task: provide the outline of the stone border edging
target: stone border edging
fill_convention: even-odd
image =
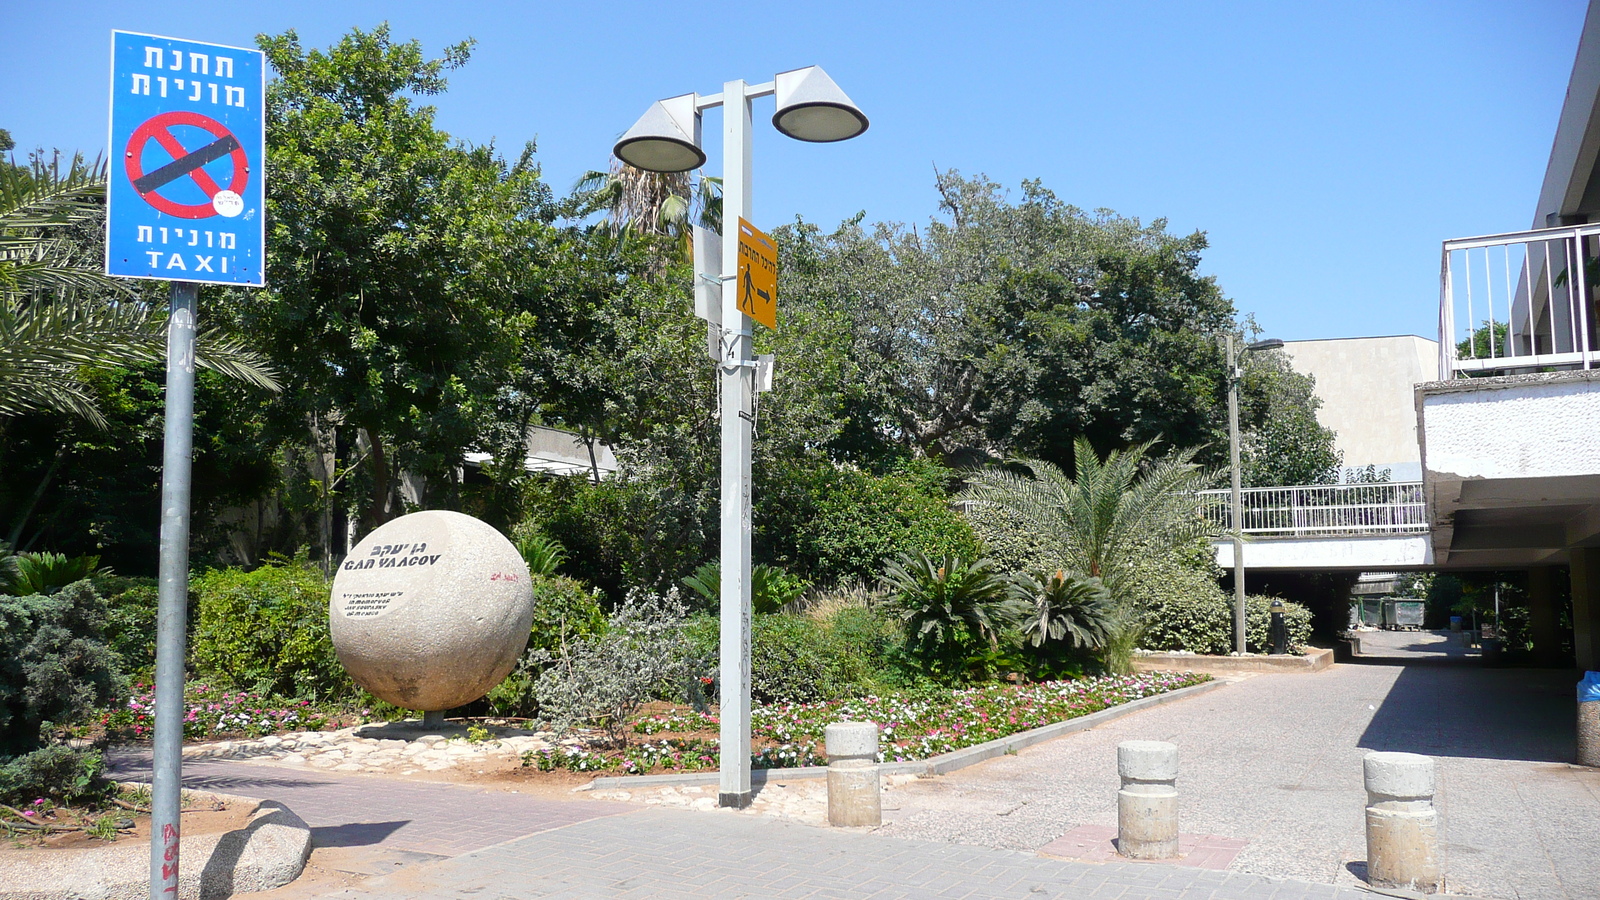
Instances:
[[[184,789],[190,796],[218,798],[253,805],[246,825],[235,830],[181,837],[180,849],[180,880],[178,898],[185,900],[267,890],[290,883],[300,876],[311,850],[311,828],[281,802],[213,792]],[[50,850],[0,867],[0,900],[72,900],[89,897],[111,900],[142,900],[149,895],[150,842],[124,839],[116,843],[77,850]],[[146,786],[136,781],[123,784]]]
[[[878,769],[882,775],[911,774],[930,776],[944,774],[1075,732],[1088,729],[1131,713],[1205,693],[1223,687],[1227,682],[1215,680],[1115,705],[1091,714],[1058,722],[922,760],[880,763]],[[721,774],[714,769],[701,772],[664,775],[607,776],[597,778],[577,790],[604,790],[657,786],[713,784],[718,782]],[[827,777],[827,766],[757,769],[751,771],[752,784],[760,784],[770,780],[817,778]]]
[[[1227,656],[1188,654],[1152,653],[1133,656],[1132,661],[1135,669],[1141,671],[1195,671],[1213,674],[1233,674],[1251,672],[1276,672],[1305,673],[1326,670],[1333,662],[1334,650],[1325,648],[1309,648],[1304,655],[1282,656],[1252,655],[1244,656]]]

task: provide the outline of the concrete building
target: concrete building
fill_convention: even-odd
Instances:
[[[1421,458],[1413,394],[1416,384],[1434,379],[1438,370],[1438,346],[1435,340],[1412,335],[1294,341],[1283,346],[1295,370],[1316,379],[1316,396],[1323,402],[1316,415],[1320,423],[1336,433],[1336,447],[1343,455],[1344,468],[1373,466],[1390,471],[1391,480],[1399,482],[1421,481]]]
[[[1528,569],[1535,646],[1552,650],[1561,640],[1551,589],[1555,568],[1570,566],[1574,649],[1579,667],[1600,670],[1600,340],[1596,299],[1600,283],[1600,12],[1591,2],[1530,230],[1446,241],[1442,252],[1438,380],[1417,386],[1415,399],[1433,565],[1441,569]]]

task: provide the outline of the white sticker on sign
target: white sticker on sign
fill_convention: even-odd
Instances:
[[[237,217],[243,212],[244,204],[242,197],[236,192],[224,189],[217,192],[212,199],[212,205],[218,214],[230,218]]]

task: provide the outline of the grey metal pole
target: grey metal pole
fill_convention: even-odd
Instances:
[[[745,81],[727,81],[723,89],[724,161],[722,244],[722,357],[718,365],[721,398],[720,635],[720,754],[719,807],[745,808],[752,800],[750,761],[751,535],[751,464],[754,382],[752,320],[738,308],[739,217],[751,217],[751,104]]]
[[[177,896],[179,879],[181,768],[184,708],[185,644],[190,516],[195,333],[198,284],[175,282],[171,284],[168,332],[158,598],[150,884],[150,900],[171,900]]]
[[[1231,478],[1231,514],[1233,530],[1235,610],[1234,623],[1236,652],[1242,655],[1246,652],[1245,613],[1245,572],[1243,559],[1241,473],[1238,416],[1238,393],[1239,371],[1233,336],[1227,335],[1228,401]]]

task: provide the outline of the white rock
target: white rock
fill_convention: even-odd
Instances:
[[[494,528],[472,517],[449,511],[426,511],[404,516],[375,529],[351,551],[335,577],[329,611],[333,647],[355,681],[376,695],[402,708],[433,711],[448,709],[477,699],[508,675],[527,644],[532,616],[532,589],[528,568],[514,546]]]

